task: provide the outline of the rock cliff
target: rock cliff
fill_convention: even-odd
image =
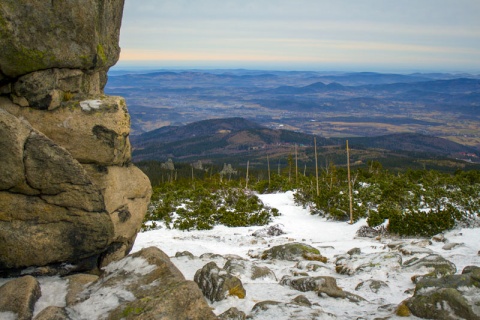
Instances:
[[[124,257],[130,250],[141,225],[150,198],[151,188],[147,177],[132,164],[129,138],[130,120],[124,98],[105,96],[103,90],[107,80],[107,70],[118,61],[120,49],[118,43],[124,0],[44,1],[5,0],[0,2],[0,160],[1,165],[0,186],[0,275],[15,275],[27,271],[32,274],[67,274],[75,271],[92,270]]]
[[[119,57],[118,41],[124,0],[92,0],[52,1],[2,0],[0,4],[0,265],[0,276],[19,277],[0,284],[0,318],[17,319],[152,319],[216,319],[197,285],[192,281],[187,281],[159,248],[149,248],[128,256],[141,225],[151,196],[151,187],[148,178],[131,163],[130,120],[124,98],[105,96],[103,90],[107,80],[106,73]],[[36,275],[61,275],[68,286],[64,307],[52,305],[45,307],[39,301],[43,291]]]

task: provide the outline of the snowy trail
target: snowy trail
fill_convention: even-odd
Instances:
[[[293,191],[285,193],[259,195],[259,197],[265,204],[278,209],[282,215],[276,218],[273,223],[280,223],[284,226],[283,230],[287,232],[288,237],[296,240],[294,241],[308,242],[320,247],[334,247],[336,250],[347,251],[352,248],[352,240],[355,246],[366,250],[363,252],[372,252],[372,241],[361,239],[354,240],[356,232],[361,226],[366,225],[366,220],[362,219],[351,225],[347,222],[341,222],[329,220],[311,214],[308,209],[303,208],[294,204]]]
[[[338,251],[348,251],[353,245],[365,250],[364,252],[372,252],[376,251],[370,240],[355,240],[356,244],[351,244],[356,232],[361,226],[366,224],[364,219],[352,225],[345,222],[330,221],[310,214],[309,210],[295,205],[292,192],[259,195],[260,199],[267,205],[278,209],[282,216],[274,218],[270,225],[281,224],[286,234],[276,239],[280,242],[284,240],[311,243],[328,251],[329,247],[333,247]],[[229,254],[236,254],[246,258],[249,250],[264,246],[256,244],[251,234],[255,231],[264,227],[244,227],[230,228],[222,226],[217,226],[213,229],[204,231],[187,231],[160,229],[138,234],[134,247],[133,252],[152,245],[157,245],[170,256],[174,256],[176,252],[186,250],[195,255],[200,255],[204,253]]]
[[[247,297],[242,300],[232,296],[225,300],[211,304],[216,314],[220,314],[231,307],[235,307],[249,314],[253,306],[259,301],[272,300],[286,302],[303,293],[313,303],[319,304],[324,311],[337,315],[338,319],[356,319],[361,316],[367,319],[380,316],[390,316],[392,320],[398,318],[392,314],[399,303],[411,296],[411,291],[415,286],[410,279],[415,272],[399,272],[398,266],[386,264],[384,267],[351,276],[336,274],[335,269],[335,258],[353,248],[360,248],[363,254],[391,252],[386,245],[392,239],[383,239],[355,238],[357,230],[366,223],[365,218],[352,225],[346,222],[337,222],[309,214],[310,210],[294,205],[293,192],[259,195],[264,204],[278,209],[282,216],[274,218],[270,225],[281,224],[286,234],[280,236],[267,238],[256,238],[251,234],[262,227],[247,227],[231,228],[219,226],[207,231],[185,231],[161,229],[138,234],[133,251],[153,245],[159,247],[171,257],[173,262],[188,279],[192,280],[196,271],[213,259],[220,268],[228,260],[222,257],[210,258],[199,258],[201,254],[210,253],[225,255],[237,255],[251,263],[269,268],[276,274],[276,279],[252,280],[242,275],[241,279],[247,292]],[[328,258],[328,263],[319,271],[308,273],[313,276],[330,276],[336,278],[339,286],[347,291],[359,294],[368,301],[356,303],[349,302],[345,299],[336,299],[328,297],[319,298],[314,292],[300,292],[278,284],[283,276],[302,271],[294,261],[265,261],[251,258],[252,254],[259,253],[273,246],[288,242],[301,242],[312,245],[320,250],[322,255]],[[441,249],[444,243],[433,243],[426,248],[443,256],[456,264],[459,273],[467,265],[480,265],[480,257],[477,253],[480,248],[480,228],[455,230],[445,233],[449,240],[462,243],[457,249],[449,251]],[[356,291],[356,286],[363,281],[381,280],[389,286],[379,294],[366,291]],[[197,257],[192,260],[185,257],[175,257],[176,253],[187,250]],[[286,319],[284,315],[278,315],[277,320]]]

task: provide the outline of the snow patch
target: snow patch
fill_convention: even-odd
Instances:
[[[135,296],[131,292],[119,287],[110,287],[106,288],[104,287],[92,293],[88,299],[68,309],[70,317],[77,320],[83,320],[104,319],[110,311],[118,307],[122,302],[135,300]]]
[[[17,320],[17,315],[15,313],[9,312],[0,312],[0,319],[5,320]]]
[[[34,317],[44,309],[50,306],[65,307],[66,303],[65,299],[67,294],[68,286],[68,280],[63,279],[57,276],[53,277],[45,277],[37,278],[40,284],[42,294],[38,301],[36,302],[33,315]]]
[[[100,100],[86,100],[80,102],[80,105],[83,111],[90,111],[93,109],[99,109],[102,103],[102,101]]]
[[[138,275],[146,275],[155,270],[156,266],[148,263],[148,261],[143,258],[139,257],[134,258],[130,256],[118,261],[113,262],[102,269],[108,273],[112,273],[118,270],[123,270],[129,273],[134,273]]]

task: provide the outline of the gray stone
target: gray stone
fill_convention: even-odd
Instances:
[[[307,306],[309,307],[313,305],[312,304],[309,300],[308,298],[303,295],[300,295],[296,297],[292,300],[292,303],[297,303],[295,304]]]
[[[265,278],[274,280],[275,282],[277,279],[275,273],[270,269],[268,267],[262,266],[253,265],[251,269],[251,275],[250,279],[252,280],[261,279],[265,279]]]
[[[233,276],[223,269],[220,269],[214,262],[210,262],[195,273],[194,280],[197,284],[205,296],[212,302],[224,300],[228,296],[236,296],[241,299],[245,298],[246,292],[241,281],[237,277]]]
[[[358,284],[355,288],[355,290],[363,290],[367,288],[372,292],[374,293],[378,293],[379,291],[383,289],[388,288],[388,285],[384,282],[383,281],[370,279],[370,280],[363,281]]]
[[[363,226],[359,228],[356,234],[359,237],[375,238],[383,236],[388,233],[387,229],[382,225],[378,226],[372,227],[367,226]]]
[[[414,276],[413,280],[415,282],[425,277],[432,277],[436,278],[442,276],[448,275],[455,274],[456,270],[456,266],[451,262],[447,260],[441,256],[436,254],[431,254],[419,259],[414,258],[405,262],[403,265],[403,269],[410,271],[424,270],[425,273],[422,273],[418,276]]]
[[[188,251],[184,251],[182,252],[176,252],[175,256],[176,258],[183,257],[187,257],[189,259],[193,259],[195,258],[193,254]]]
[[[451,250],[459,246],[460,246],[464,245],[460,243],[454,243],[453,242],[445,244],[442,248],[444,250]]]
[[[462,274],[467,274],[475,272],[478,272],[479,269],[480,271],[480,267],[476,266],[467,266],[462,270]]]
[[[249,261],[242,259],[228,259],[223,268],[225,270],[230,274],[235,276],[239,278],[251,279],[252,280],[263,278],[263,279],[267,278],[275,281],[277,280],[274,272],[267,267],[258,265]]]
[[[309,277],[292,277],[287,275],[282,278],[280,282],[281,285],[285,285],[302,292],[313,291],[323,293],[333,297],[345,297],[345,294],[343,290],[337,286],[336,279],[332,277],[327,276]]]
[[[296,303],[286,303],[275,301],[262,301],[255,304],[249,317],[253,319],[265,319],[286,320],[321,319],[329,320],[330,319],[337,319],[337,317],[332,314],[327,313],[317,306],[308,306]]]
[[[433,236],[432,239],[433,241],[438,242],[446,242],[446,238],[445,238],[444,234],[440,233],[438,234]]]
[[[366,300],[361,297],[343,290],[337,286],[336,279],[332,277],[327,276],[309,277],[298,277],[284,276],[280,282],[281,285],[285,285],[290,287],[293,289],[304,292],[311,291],[317,292],[318,295],[326,294],[328,296],[335,298],[340,298],[347,299],[353,302],[357,302]]]
[[[17,315],[19,320],[28,320],[32,318],[34,306],[37,300],[40,298],[41,294],[40,286],[37,280],[31,276],[24,276],[24,277],[12,280],[0,287],[0,312],[11,312]]]
[[[309,245],[301,243],[287,243],[287,244],[276,246],[264,251],[260,257],[264,260],[268,259],[270,260],[274,259],[283,260],[293,261],[304,260],[311,260],[306,258],[313,254],[321,258],[319,250]]]
[[[282,230],[282,225],[280,224],[275,224],[277,225],[268,226],[258,230],[253,233],[252,236],[257,237],[269,237],[278,236],[286,233]]]
[[[200,259],[223,259],[224,257],[222,255],[213,253],[204,253],[199,256]]]
[[[405,245],[401,246],[398,249],[398,251],[407,256],[409,255],[424,254],[430,254],[434,252],[431,249],[419,246],[408,244]]]
[[[218,316],[218,319],[221,320],[245,320],[246,318],[246,314],[242,311],[241,311],[234,307],[232,307],[223,313]]]
[[[363,272],[369,272],[376,269],[383,269],[388,270],[395,269],[399,268],[402,264],[402,259],[401,255],[397,253],[387,252],[380,253],[374,253],[363,255],[355,255],[351,256],[347,254],[338,256],[335,263],[336,265],[335,269],[337,273],[351,275]]]
[[[352,255],[357,255],[361,254],[361,249],[359,248],[352,248],[354,249],[349,249],[351,250],[347,251],[347,254]]]

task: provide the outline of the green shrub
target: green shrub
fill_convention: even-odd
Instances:
[[[257,196],[245,190],[233,187],[229,184],[220,183],[216,184],[206,180],[196,181],[195,185],[187,184],[171,184],[167,187],[155,188],[152,198],[155,209],[146,215],[143,230],[158,228],[156,221],[163,221],[167,228],[176,228],[182,230],[208,230],[219,224],[231,227],[262,225],[268,224],[274,216],[279,216],[278,210],[273,208],[265,207]]]

